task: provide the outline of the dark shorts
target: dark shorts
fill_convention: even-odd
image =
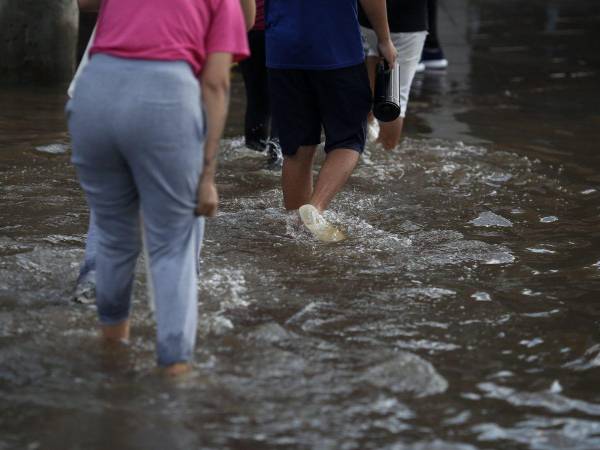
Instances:
[[[294,155],[299,147],[316,145],[321,142],[321,128],[325,130],[325,152],[340,148],[351,149],[361,153],[365,146],[367,115],[370,110],[372,99],[367,72],[364,63],[354,66],[331,70],[275,69],[269,69],[269,85],[272,108],[272,118],[278,130],[283,155]]]

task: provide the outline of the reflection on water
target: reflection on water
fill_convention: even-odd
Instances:
[[[223,204],[218,217],[209,223],[204,248],[196,374],[171,383],[154,375],[154,323],[146,302],[142,273],[136,283],[132,341],[127,348],[109,349],[97,345],[94,308],[69,302],[85,237],[87,210],[71,166],[61,110],[64,97],[56,91],[0,91],[0,102],[11,107],[0,111],[0,197],[0,448],[72,448],[335,449],[469,450],[495,448],[552,449],[592,449],[600,446],[600,349],[598,292],[600,287],[599,181],[594,160],[589,160],[589,130],[564,144],[564,134],[538,134],[532,143],[532,133],[510,129],[516,118],[490,106],[491,99],[480,93],[469,94],[469,79],[453,85],[456,73],[448,72],[442,106],[428,103],[434,87],[425,77],[415,96],[415,115],[407,124],[409,136],[393,153],[370,146],[349,185],[326,214],[350,236],[345,242],[329,245],[316,242],[281,209],[279,174],[265,169],[265,157],[244,149],[239,138],[240,103],[234,102],[230,136],[222,145],[219,180]],[[509,129],[509,139],[483,127],[478,115],[484,112],[493,119],[488,124]],[[444,139],[426,129],[427,120],[434,128],[437,108],[448,133]],[[497,1],[470,2],[472,8],[502,10]],[[478,34],[499,25],[480,20]],[[596,119],[582,112],[586,124]]]

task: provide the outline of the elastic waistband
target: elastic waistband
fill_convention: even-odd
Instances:
[[[144,71],[149,70],[154,71],[178,73],[186,72],[195,79],[192,69],[187,62],[178,60],[158,60],[140,59],[126,58],[103,53],[94,53],[90,59],[90,63],[107,67],[113,67],[122,70],[129,70]]]

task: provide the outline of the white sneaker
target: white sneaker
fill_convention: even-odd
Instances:
[[[443,50],[438,46],[434,47],[424,47],[422,52],[421,61],[424,65],[426,69],[438,70],[442,70],[448,68],[448,60],[445,58]]]
[[[299,208],[299,215],[303,223],[310,232],[319,240],[323,242],[339,242],[347,238],[341,231],[331,224],[327,222],[314,206],[310,204],[306,204]]]
[[[419,62],[416,67],[416,68],[415,72],[418,73],[424,72],[426,68],[426,66],[423,62]]]
[[[440,70],[446,69],[448,66],[448,60],[443,58],[442,59],[423,61],[423,62],[425,69]]]
[[[380,126],[378,121],[376,120],[378,119],[373,119],[372,121],[368,123],[367,128],[367,142],[370,143],[374,142],[378,139],[380,130]]]

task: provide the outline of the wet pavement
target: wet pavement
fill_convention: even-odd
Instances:
[[[600,4],[592,0],[536,1],[442,1],[442,41],[451,65],[447,72],[417,76],[402,146],[390,153],[370,146],[347,189],[335,200],[329,216],[350,235],[342,244],[322,245],[295,228],[282,209],[278,174],[264,169],[265,158],[242,147],[242,87],[236,74],[230,122],[220,157],[221,212],[208,226],[204,251],[196,374],[173,383],[154,376],[154,324],[145,300],[143,273],[136,283],[133,338],[130,347],[117,353],[97,345],[94,308],[69,301],[86,237],[87,209],[68,159],[68,139],[62,113],[63,89],[0,88],[0,449],[384,449],[405,450],[540,449],[600,449],[600,154],[597,149],[600,138]]]

